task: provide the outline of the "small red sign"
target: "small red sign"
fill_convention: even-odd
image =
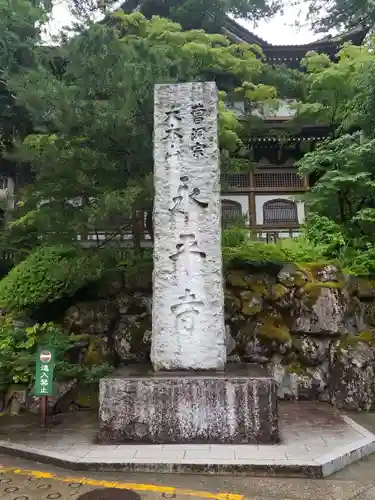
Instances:
[[[42,351],[40,354],[40,361],[43,363],[49,363],[51,361],[52,357],[52,355],[50,351]]]

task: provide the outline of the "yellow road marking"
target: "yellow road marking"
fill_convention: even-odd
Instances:
[[[244,496],[242,495],[230,493],[214,493],[203,491],[187,489],[182,489],[173,487],[139,483],[130,483],[114,482],[102,480],[98,480],[82,477],[61,477],[51,473],[42,471],[5,467],[0,464],[0,473],[10,473],[34,477],[40,479],[51,479],[66,483],[79,483],[90,486],[106,488],[127,489],[143,492],[164,493],[173,495],[181,495],[213,500],[244,500]]]

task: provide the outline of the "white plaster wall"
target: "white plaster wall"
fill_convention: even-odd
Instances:
[[[292,99],[286,99],[280,100],[271,104],[263,103],[258,104],[257,108],[252,111],[252,115],[258,116],[264,119],[286,119],[294,117],[296,113],[296,110],[294,106],[296,104],[296,100]]]
[[[305,219],[305,210],[304,203],[300,201],[294,199],[293,195],[281,194],[273,194],[269,195],[255,195],[256,217],[256,225],[263,225],[263,205],[267,202],[276,199],[281,199],[292,200],[296,201],[297,205],[298,220],[299,224],[303,224]]]
[[[242,215],[246,215],[247,217],[247,222],[249,225],[249,200],[248,196],[244,195],[222,195],[220,200],[227,200],[236,202],[240,204],[241,206],[242,211]]]

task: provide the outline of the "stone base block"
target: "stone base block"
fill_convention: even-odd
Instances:
[[[100,380],[100,404],[99,415],[100,425],[99,442],[104,443],[118,444],[131,441],[137,442],[167,444],[172,443],[221,443],[235,444],[258,443],[271,443],[279,441],[277,390],[276,382],[266,370],[256,365],[228,365],[226,371],[221,373],[207,372],[153,372],[152,367],[140,366],[131,366],[116,374]]]

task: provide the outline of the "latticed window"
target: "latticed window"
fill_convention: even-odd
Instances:
[[[233,174],[227,174],[223,176],[222,181],[222,188],[225,189],[236,189],[245,188],[249,187],[249,174],[247,173],[235,173]]]
[[[292,201],[283,199],[277,199],[266,202],[263,206],[264,225],[283,225],[298,224],[298,216],[296,203]]]
[[[224,226],[228,226],[236,223],[241,220],[242,216],[242,209],[241,204],[235,201],[229,200],[221,200],[222,218],[222,222]]]
[[[260,172],[254,174],[255,187],[260,188],[279,188],[283,187],[292,188],[303,188],[303,180],[297,173],[293,172]]]

